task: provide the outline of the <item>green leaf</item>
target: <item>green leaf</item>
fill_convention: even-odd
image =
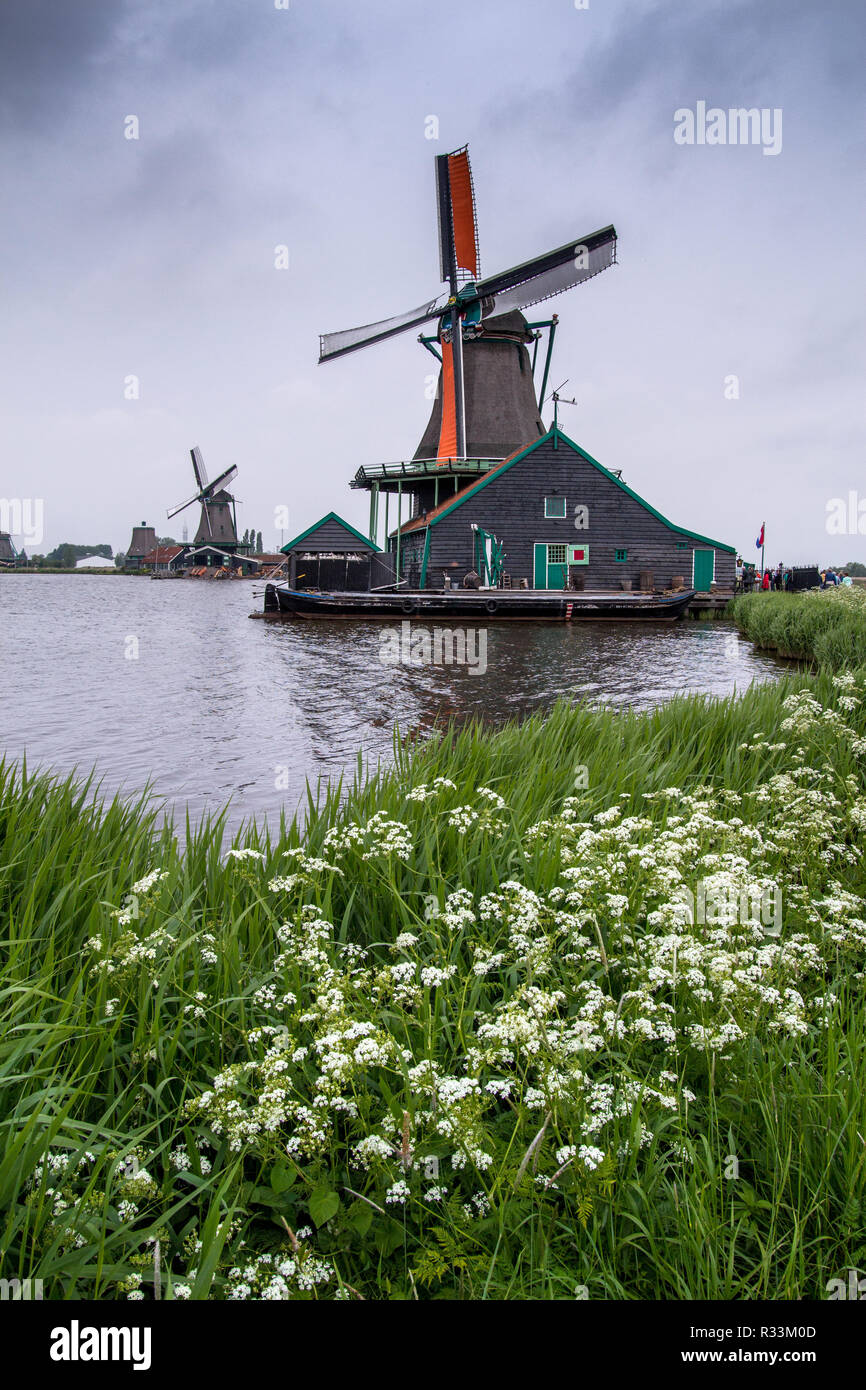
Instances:
[[[285,1191],[293,1185],[296,1180],[297,1175],[296,1171],[281,1164],[276,1164],[271,1171],[270,1176],[270,1184],[274,1191],[278,1193]]]
[[[375,1236],[376,1245],[381,1254],[385,1257],[389,1256],[403,1241],[403,1229],[395,1222],[389,1220],[387,1224],[377,1229]]]
[[[356,1200],[350,1206],[347,1213],[347,1220],[355,1232],[363,1237],[368,1231],[373,1221],[373,1209],[367,1202]]]
[[[308,1203],[310,1215],[316,1227],[320,1227],[335,1216],[340,1206],[340,1199],[337,1193],[325,1185],[319,1185],[311,1195]]]
[[[261,1186],[254,1188],[248,1200],[253,1204],[283,1211],[291,1209],[294,1204],[294,1199],[287,1191],[279,1192],[270,1187]]]

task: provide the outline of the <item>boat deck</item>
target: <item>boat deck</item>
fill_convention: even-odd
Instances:
[[[290,589],[287,585],[267,584],[264,595],[264,616],[271,618],[390,619],[434,622],[455,620],[488,622],[507,621],[545,622],[654,620],[670,621],[680,617],[696,597],[694,590],[671,591],[660,594],[611,590],[587,591],[472,589],[408,591],[326,592]]]

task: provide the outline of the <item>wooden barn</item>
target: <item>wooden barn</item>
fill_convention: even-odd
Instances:
[[[415,480],[417,513],[388,537],[398,575],[410,589],[443,588],[448,582],[460,584],[467,573],[475,570],[484,586],[510,585],[545,590],[662,590],[680,586],[708,592],[712,585],[734,589],[736,549],[670,522],[620,479],[554,426],[541,437],[512,453],[477,479],[432,506],[432,483]]]
[[[369,589],[393,579],[393,573],[379,546],[332,511],[281,548],[289,563],[289,585],[292,589],[342,592]]]

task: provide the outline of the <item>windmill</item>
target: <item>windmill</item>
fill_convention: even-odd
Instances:
[[[210,483],[208,480],[200,449],[195,445],[190,451],[197,490],[194,496],[166,513],[169,519],[196,502],[201,503],[201,516],[193,544],[197,545],[211,543],[219,548],[233,550],[237,548],[235,498],[224,489],[237,475],[237,467],[231,466]]]
[[[426,347],[438,341],[441,366],[439,393],[416,458],[429,457],[435,443],[437,460],[466,459],[467,450],[480,457],[507,453],[543,431],[524,345],[541,336],[532,329],[550,328],[547,362],[539,398],[544,396],[556,316],[541,324],[528,324],[520,311],[586,281],[615,263],[616,230],[608,226],[486,279],[479,279],[479,253],[474,189],[467,147],[435,157],[441,279],[448,282],[448,292],[403,314],[349,330],[321,335],[319,363],[325,362],[438,319],[436,337],[419,337]]]

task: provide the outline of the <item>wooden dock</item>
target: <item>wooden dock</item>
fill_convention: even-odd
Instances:
[[[731,589],[698,592],[686,609],[686,616],[694,618],[704,613],[717,614],[723,613],[734,594]]]

